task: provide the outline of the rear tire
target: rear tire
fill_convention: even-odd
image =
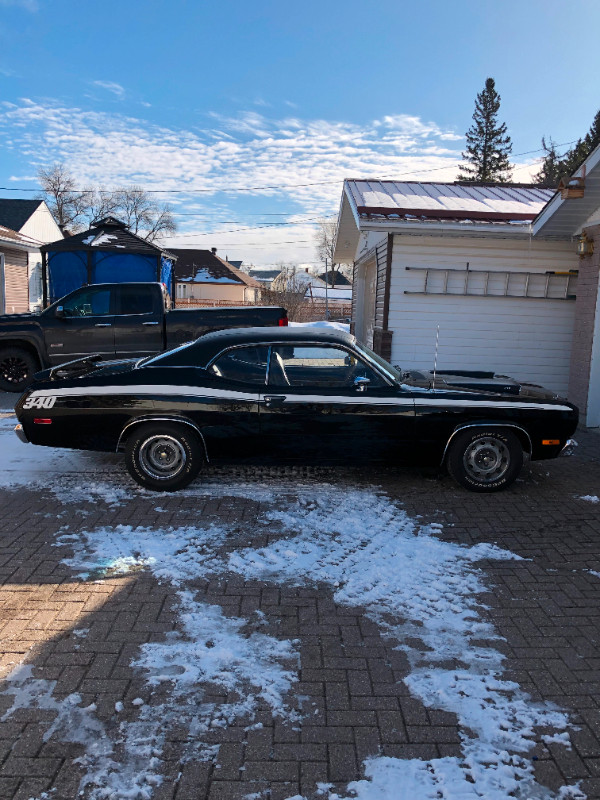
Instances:
[[[202,467],[204,461],[201,443],[193,430],[175,423],[158,422],[141,425],[135,428],[127,442],[125,450],[126,466],[131,476],[139,485],[152,490],[170,492],[184,488],[196,478]]]
[[[5,347],[0,350],[0,389],[7,392],[16,392],[21,393],[32,383],[34,374],[39,370],[39,365],[37,359],[26,349],[19,347]]]
[[[508,430],[481,427],[476,429],[468,429],[456,435],[451,444],[447,459],[448,470],[453,478],[462,486],[474,492],[496,492],[504,489],[511,485],[520,473],[523,463],[523,449],[516,435]]]

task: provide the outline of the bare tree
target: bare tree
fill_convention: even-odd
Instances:
[[[167,204],[158,204],[143,188],[136,186],[121,188],[115,194],[115,211],[123,220],[134,234],[141,236],[149,241],[154,241],[157,237],[176,233],[176,223],[170,208]]]
[[[91,187],[79,190],[72,175],[64,164],[57,163],[47,168],[40,168],[38,175],[45,199],[61,230],[70,229],[75,231],[105,216],[112,215],[124,221],[133,233],[153,242],[158,237],[175,233],[177,228],[174,216],[168,204],[160,204],[142,188],[137,186],[124,187],[113,190],[96,187]]]
[[[75,180],[65,165],[61,163],[56,163],[49,167],[38,169],[38,178],[41,185],[44,198],[59,227],[63,232],[69,229],[77,229],[86,221],[90,198],[90,190],[77,190]]]
[[[326,275],[325,276],[326,282],[331,286],[335,286],[340,270],[340,264],[336,264],[334,258],[337,224],[335,220],[324,218],[318,221],[318,227],[316,231],[315,237],[318,259],[324,262]]]

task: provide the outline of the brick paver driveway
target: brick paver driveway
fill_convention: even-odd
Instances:
[[[509,797],[512,788],[500,778],[496,795],[478,775],[474,760],[490,771],[493,759],[480,743],[488,736],[466,690],[437,683],[429,697],[419,680],[430,650],[437,676],[478,670],[471,654],[491,658],[527,708],[546,708],[548,725],[522,732],[531,744],[498,757],[517,781],[514,797],[547,796],[576,783],[588,797],[600,797],[600,504],[580,497],[600,495],[600,434],[581,431],[575,457],[531,466],[511,491],[491,496],[465,493],[446,478],[418,471],[233,469],[213,472],[189,491],[167,496],[141,491],[132,485],[115,456],[55,457],[27,445],[4,465],[4,488],[0,488],[1,666],[5,682],[0,692],[0,798],[132,797],[218,799],[350,796],[349,782],[364,779],[369,764],[390,767],[392,784],[356,784],[359,797],[453,797],[452,769],[467,776],[460,797]],[[415,568],[433,593],[451,570],[459,596],[463,570],[476,597],[458,597],[463,610],[472,602],[485,640],[492,629],[504,639],[477,642],[471,630],[466,640],[471,655],[452,652],[453,622],[448,636],[395,585],[393,572],[388,575],[390,598],[368,585],[352,596],[361,568],[367,575],[371,557],[385,566],[385,545],[370,557],[370,541],[344,545],[344,515],[349,504],[364,522],[364,538],[405,537],[406,545],[443,546],[446,560],[433,583],[415,550]],[[473,566],[456,562],[457,554],[491,542],[523,560],[488,558]],[[510,694],[506,686],[490,686],[485,713],[495,726],[494,708]],[[462,608],[451,608],[445,597],[420,597],[459,619]],[[296,557],[313,558],[312,566],[294,576],[291,564]],[[313,556],[310,543],[325,536],[332,544]],[[568,721],[567,729],[553,722],[550,701]],[[290,552],[286,546],[297,533],[305,536],[303,545]],[[522,724],[529,712],[520,710],[507,728]],[[432,641],[448,644],[447,653],[433,653]],[[272,548],[257,561],[247,551]],[[421,764],[431,785],[418,783]]]

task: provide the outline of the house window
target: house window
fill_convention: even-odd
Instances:
[[[178,299],[182,299],[187,297],[187,287],[185,284],[179,283],[177,285],[177,295]]]

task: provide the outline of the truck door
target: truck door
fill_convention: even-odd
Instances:
[[[140,284],[123,285],[115,287],[115,308],[114,327],[116,356],[125,358],[142,357],[163,351],[163,322],[164,312],[162,294],[155,286]]]
[[[107,285],[83,288],[64,298],[57,307],[53,307],[43,314],[43,330],[50,364],[54,365],[91,354],[100,354],[106,359],[114,358],[115,352],[112,305],[111,298],[112,290]],[[63,312],[57,312],[61,307]]]

